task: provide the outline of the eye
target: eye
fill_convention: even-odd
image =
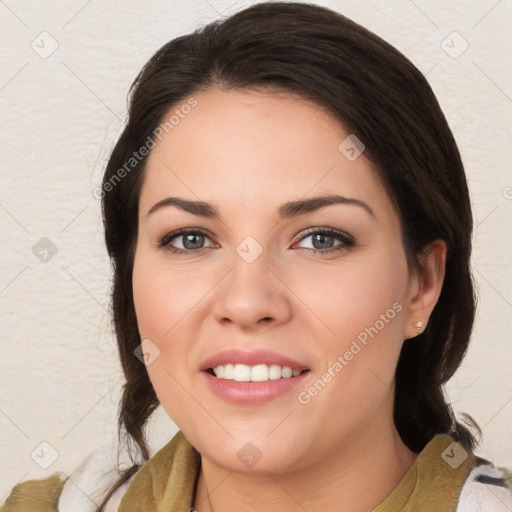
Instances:
[[[197,228],[191,229],[187,228],[183,228],[167,234],[159,240],[158,246],[164,248],[173,253],[187,253],[200,252],[203,250],[214,246],[214,244],[205,245],[205,240],[210,240],[209,233]],[[330,253],[336,251],[351,248],[355,243],[354,238],[350,235],[342,231],[327,227],[325,228],[315,228],[308,231],[299,241],[300,243],[311,237],[312,247],[301,247],[313,253]],[[178,247],[173,240],[179,240]]]
[[[165,235],[158,243],[159,247],[164,247],[171,252],[180,252],[184,253],[189,252],[200,252],[201,250],[211,246],[204,246],[205,239],[210,239],[206,232],[198,229],[186,229],[184,228]],[[176,239],[181,240],[178,247],[170,243]]]
[[[328,253],[340,250],[348,249],[355,244],[355,240],[351,235],[333,228],[315,228],[309,231],[300,239],[300,243],[310,237],[313,247],[302,247],[314,253]]]

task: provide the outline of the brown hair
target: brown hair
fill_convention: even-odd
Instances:
[[[112,297],[113,321],[126,382],[119,410],[118,435],[125,431],[127,443],[135,442],[142,458],[123,473],[99,507],[100,512],[114,491],[132,476],[149,457],[144,431],[147,420],[159,403],[144,366],[133,353],[141,342],[137,326],[132,289],[132,274],[137,235],[138,200],[147,157],[143,158],[118,180],[113,181],[136,149],[144,146],[169,110],[196,92],[210,88],[282,90],[299,95],[325,107],[366,145],[365,154],[375,167],[400,219],[407,261],[411,270],[421,272],[421,259],[429,243],[440,237],[447,245],[446,273],[441,294],[424,332],[414,339],[405,341],[397,364],[394,415],[396,427],[403,441],[412,451],[419,452],[436,433],[449,433],[471,450],[477,444],[471,432],[457,421],[443,394],[443,386],[459,367],[467,349],[474,320],[476,301],[470,267],[471,239],[473,222],[466,179],[459,152],[451,131],[429,84],[419,70],[396,49],[371,32],[332,10],[307,3],[270,2],[258,4],[170,41],[155,53],[137,76],[130,90],[128,123],[114,147],[104,173],[102,203],[106,244],[114,271]]]

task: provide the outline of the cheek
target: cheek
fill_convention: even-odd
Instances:
[[[148,351],[153,351],[153,361],[145,367],[156,394],[163,408],[169,416],[180,428],[182,424],[182,415],[190,401],[190,397],[180,383],[184,382],[187,369],[187,353],[183,333],[183,325],[178,323],[185,313],[181,304],[186,301],[183,292],[187,292],[186,288],[180,293],[179,283],[174,283],[172,278],[173,272],[164,272],[152,259],[152,255],[142,250],[136,254],[132,278],[135,309],[141,340],[150,340]],[[178,337],[178,329],[172,328],[178,324],[180,328]]]
[[[158,281],[154,273],[149,270],[149,266],[145,264],[144,256],[137,254],[135,259],[132,279],[133,283],[133,292],[135,309],[139,331],[142,339],[149,338],[153,340],[158,338],[157,334],[163,321],[162,301],[161,292],[158,286]]]
[[[387,332],[400,330],[402,316],[399,311],[404,309],[407,271],[401,260],[383,257],[379,261],[375,258],[368,258],[367,261],[355,260],[337,268],[331,266],[317,271],[314,276],[309,275],[307,282],[297,282],[295,289],[301,289],[300,296],[305,297],[304,301],[314,314],[324,322],[324,327],[329,327],[333,339],[339,340],[341,346],[378,322],[379,330]],[[387,320],[385,329],[382,329],[381,315]],[[399,304],[393,309],[395,303]]]
[[[175,336],[175,327],[179,325],[181,332],[187,324],[186,317],[206,292],[208,283],[201,280],[193,270],[169,266],[162,262],[161,257],[142,250],[136,256],[134,264],[133,277],[133,287],[134,301],[138,325],[141,336],[154,340],[157,345]]]
[[[211,278],[207,279],[190,265],[186,267],[172,266],[166,264],[162,255],[144,247],[136,253],[132,277],[134,301],[138,327],[142,341],[148,339],[155,345],[158,356],[146,369],[163,407],[174,418],[175,411],[168,410],[169,404],[182,404],[191,398],[178,383],[186,383],[192,370],[190,357],[191,341],[197,337],[199,304],[212,286]]]
[[[335,403],[342,403],[349,408],[366,403],[369,408],[369,402],[387,393],[391,386],[403,340],[403,320],[405,311],[406,287],[408,276],[405,260],[399,255],[395,257],[381,252],[378,258],[369,253],[365,261],[360,259],[335,270],[329,268],[323,277],[319,275],[304,288],[309,293],[307,303],[315,313],[331,330],[322,329],[328,336],[318,338],[321,349],[327,356],[325,360],[325,369],[336,375],[333,391]],[[316,282],[315,288],[310,284]]]
[[[315,294],[316,300],[311,307],[333,332],[322,329],[327,335],[318,337],[318,351],[325,354],[323,368],[318,372],[317,379],[308,385],[312,386],[304,390],[307,396],[301,398],[308,399],[320,418],[330,417],[330,422],[323,427],[331,436],[337,436],[339,431],[349,431],[362,423],[367,422],[381,409],[384,402],[391,407],[394,374],[402,344],[403,292],[404,279],[401,271],[391,272],[390,266],[381,261],[378,266],[376,261],[371,265],[347,267],[342,271],[330,272],[329,289],[318,288]]]

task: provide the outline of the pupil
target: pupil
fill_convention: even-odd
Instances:
[[[314,242],[320,240],[320,243],[324,243],[325,245],[325,239],[329,239],[331,240],[334,238],[330,235],[328,235],[318,234],[314,236]],[[325,247],[315,247],[318,248],[327,248]],[[330,245],[329,246],[330,248]]]
[[[202,235],[188,234],[190,235],[186,235],[184,241],[184,247],[188,249],[192,249],[196,248],[193,243],[193,240],[192,242],[192,246],[190,246],[189,242],[191,242],[191,239],[203,237],[203,235]]]

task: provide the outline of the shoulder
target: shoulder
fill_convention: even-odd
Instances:
[[[465,482],[460,495],[458,506],[456,512],[483,512],[492,510],[494,512],[508,512],[512,510],[512,469],[504,467],[497,467],[489,461],[480,457],[476,457],[476,463]]]
[[[78,468],[73,471],[69,477],[62,477],[56,473],[48,478],[24,481],[14,487],[3,505],[0,505],[0,512],[96,512],[96,507],[104,498],[107,492],[120,476],[120,469],[118,455],[111,445],[105,445],[92,452]],[[140,510],[140,496],[144,495],[151,500],[154,493],[165,492],[169,479],[172,473],[171,483],[180,487],[180,491],[187,495],[192,492],[200,462],[199,454],[194,450],[180,430],[172,439],[156,453],[113,494],[106,506],[105,512],[117,511],[123,503],[123,510]]]
[[[68,476],[56,473],[46,478],[23,481],[15,486],[11,491],[4,504],[0,506],[0,512],[89,512],[94,504],[100,502],[103,494],[117,479],[119,475],[111,446],[105,445],[95,450]]]
[[[23,512],[27,511],[36,512],[41,512],[58,511],[58,501],[63,487],[67,480],[67,477],[63,477],[57,473],[46,478],[29,480],[17,484],[11,491],[3,505],[0,505],[0,512]]]

